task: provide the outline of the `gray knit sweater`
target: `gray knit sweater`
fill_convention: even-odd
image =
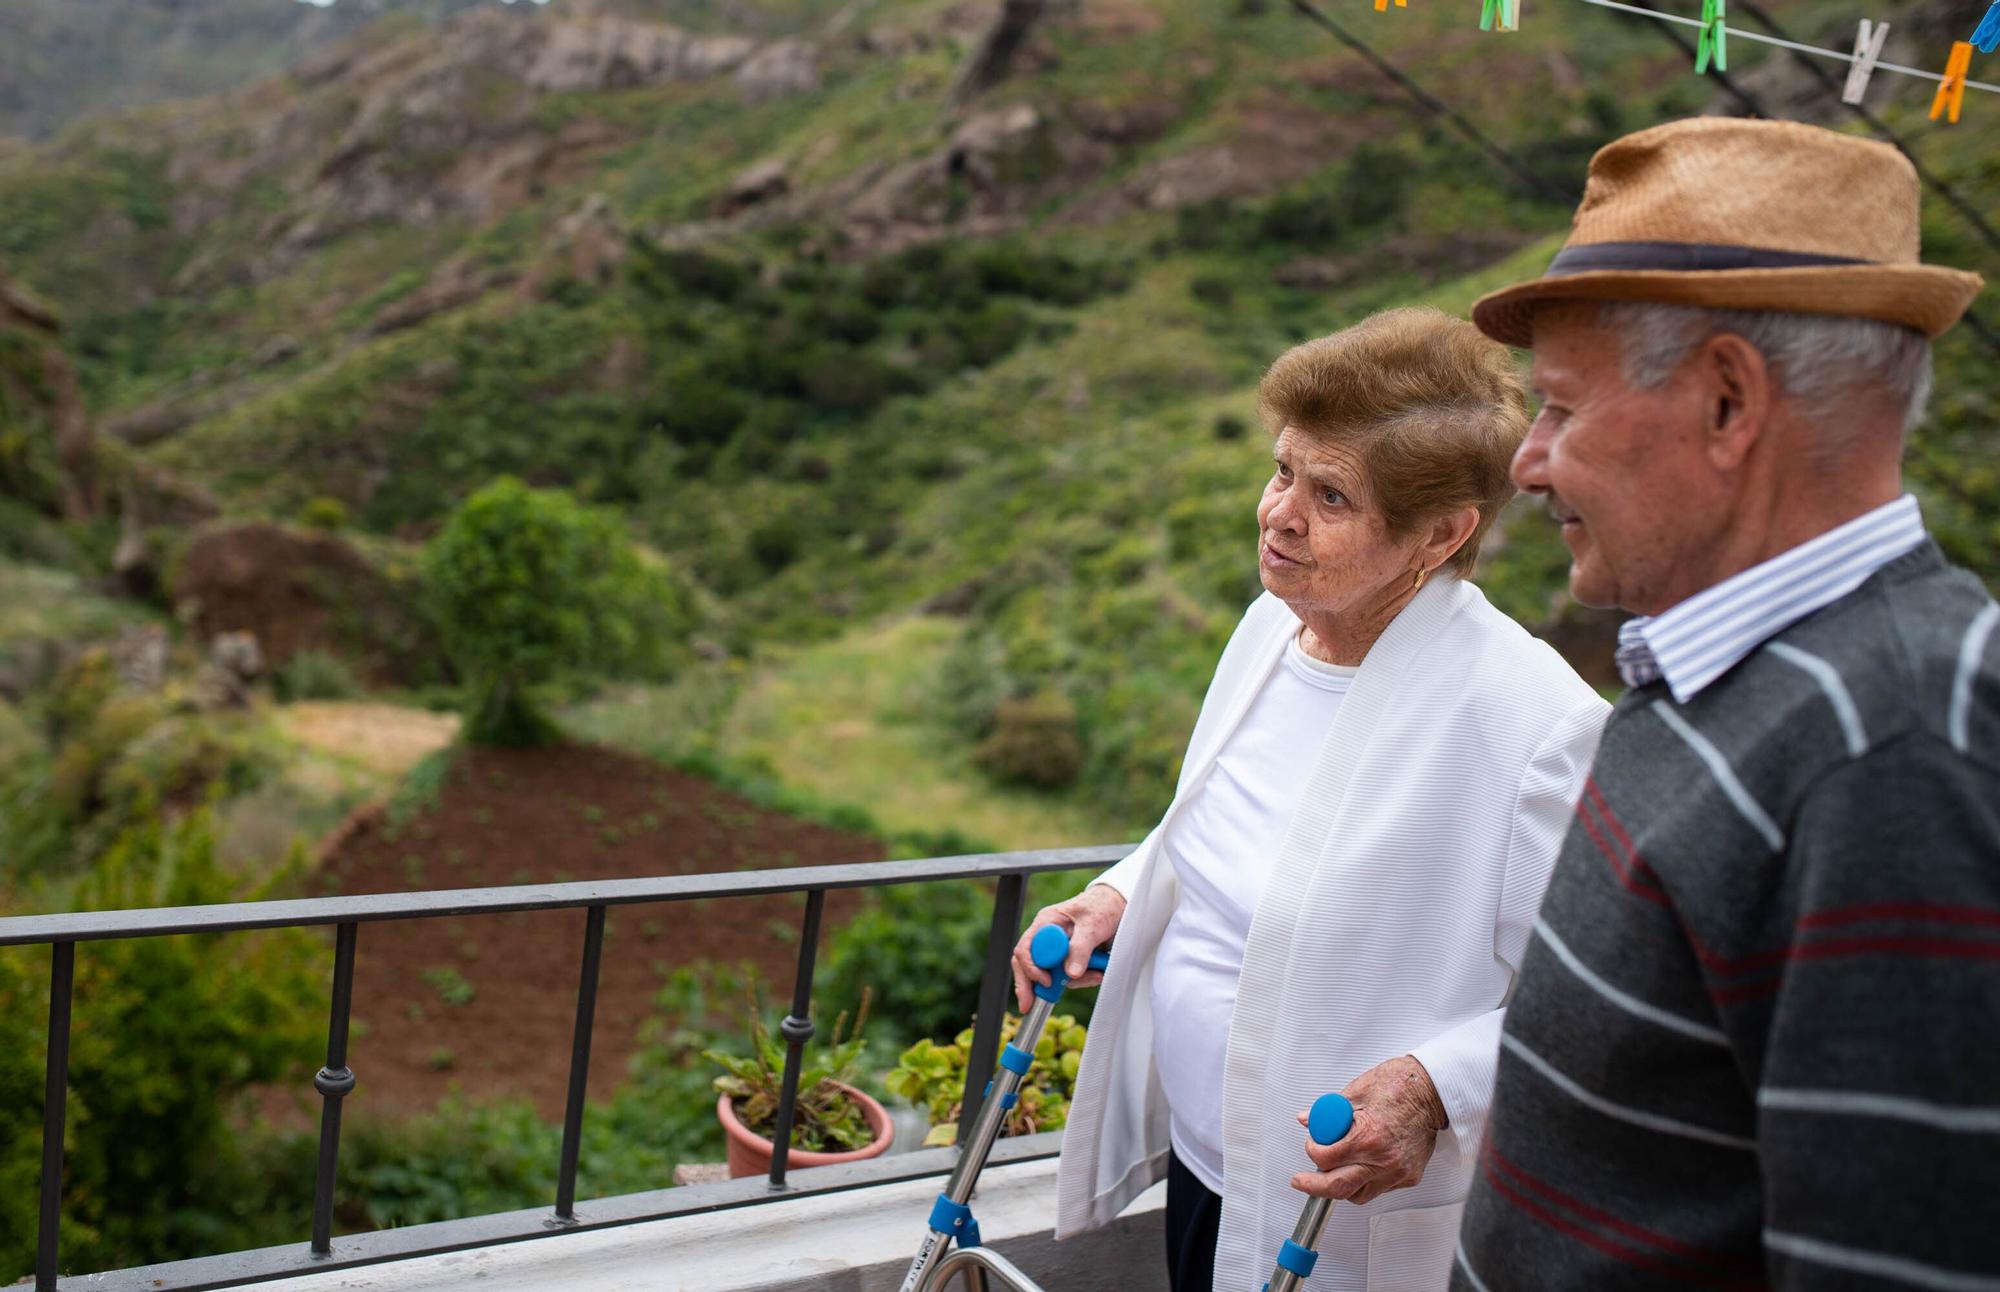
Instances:
[[[1452,1287],[1480,1292],[1599,1292],[1677,1287],[1817,1289],[1905,1288],[2000,1292],[2000,631],[1986,590],[1927,544],[1887,565],[1852,594],[1786,629],[1682,706],[1658,682],[1628,692],[1611,716],[1518,980],[1503,1036],[1494,1110],[1463,1228]]]

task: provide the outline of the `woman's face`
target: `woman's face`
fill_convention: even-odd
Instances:
[[[1258,505],[1262,584],[1310,624],[1315,618],[1330,621],[1356,614],[1370,615],[1407,594],[1419,563],[1420,533],[1392,540],[1358,455],[1334,440],[1306,435],[1287,425],[1273,444],[1274,472]]]

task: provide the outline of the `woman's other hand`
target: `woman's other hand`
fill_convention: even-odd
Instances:
[[[1107,884],[1092,884],[1076,897],[1039,910],[1014,948],[1012,965],[1018,1008],[1024,1014],[1030,1006],[1032,987],[1051,983],[1050,974],[1034,964],[1029,951],[1033,936],[1045,925],[1054,924],[1066,930],[1071,940],[1070,954],[1065,967],[1070,987],[1090,987],[1102,981],[1102,973],[1087,970],[1089,954],[1113,938],[1126,907],[1126,898]]]
[[[1448,1126],[1448,1117],[1425,1068],[1413,1057],[1407,1055],[1388,1060],[1361,1074],[1341,1092],[1355,1105],[1354,1125],[1348,1134],[1333,1145],[1321,1146],[1307,1141],[1306,1152],[1318,1170],[1294,1175],[1292,1187],[1312,1195],[1361,1205],[1391,1190],[1418,1184],[1435,1147],[1437,1133]],[[1299,1113],[1299,1120],[1305,1124],[1308,1115]]]

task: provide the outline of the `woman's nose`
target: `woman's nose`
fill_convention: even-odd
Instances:
[[[1264,513],[1263,522],[1265,528],[1295,532],[1301,532],[1296,511],[1291,502],[1292,492],[1287,490],[1276,495]]]

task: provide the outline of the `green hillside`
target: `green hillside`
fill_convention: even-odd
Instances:
[[[337,519],[393,545],[422,540],[460,497],[503,472],[613,506],[705,594],[708,669],[758,664],[834,635],[879,644],[882,617],[935,611],[955,618],[935,703],[906,719],[973,748],[1025,708],[1076,733],[1074,767],[993,767],[1135,831],[1159,805],[1215,650],[1255,584],[1247,533],[1263,455],[1248,396],[1260,367],[1288,343],[1415,298],[1461,310],[1482,286],[1535,270],[1567,207],[1528,193],[1346,49],[1281,5],[1224,0],[1059,9],[1001,84],[955,106],[947,91],[979,27],[943,3],[874,0],[819,26],[812,7],[759,9],[760,31],[731,35],[703,4],[647,6],[656,20],[473,12],[436,29],[384,20],[305,72],[222,100],[107,118],[0,162],[0,263],[60,308],[90,413],[107,441],[213,496],[226,516]],[[1533,15],[1521,33],[1489,34],[1439,5],[1345,18],[1560,191],[1575,188],[1590,150],[1615,133],[1724,102],[1645,21],[1576,4]],[[1936,523],[1960,560],[1996,570],[1984,355],[1962,332],[1942,346],[1937,415],[1912,456]],[[1882,109],[1974,205],[1993,210],[2000,182],[1980,128],[1922,124],[1920,85],[1882,78]],[[1536,624],[1561,611],[1559,560],[1535,518],[1513,526],[1487,577],[1506,608]],[[1775,101],[1839,112],[1774,52],[1739,46],[1736,74]],[[1941,204],[1926,223],[1934,255],[1991,271],[1997,254]],[[714,714],[652,743],[727,745],[728,721]],[[1807,5],[1778,10],[1829,41]]]

